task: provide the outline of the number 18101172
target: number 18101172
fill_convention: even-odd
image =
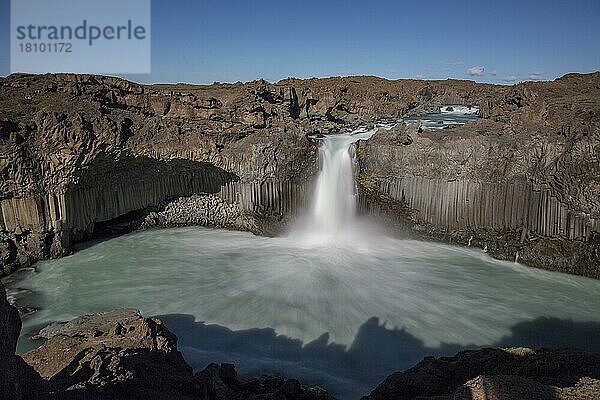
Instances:
[[[72,44],[67,42],[45,43],[44,42],[40,43],[35,42],[31,43],[30,42],[26,43],[19,43],[19,48],[21,52],[32,53],[68,53],[72,52]]]

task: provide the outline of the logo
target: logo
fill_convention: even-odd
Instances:
[[[150,0],[105,0],[101,1],[81,0],[11,0],[11,72],[41,73],[61,72],[105,74],[128,73],[150,73]]]

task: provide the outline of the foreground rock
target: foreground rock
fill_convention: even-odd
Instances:
[[[35,369],[49,384],[53,392],[60,393],[68,390],[74,394],[81,393],[110,397],[123,396],[137,396],[151,398],[171,398],[175,395],[181,398],[193,398],[196,391],[192,382],[193,377],[191,369],[176,348],[177,338],[165,328],[159,320],[144,318],[135,310],[118,310],[109,312],[80,317],[67,323],[51,325],[40,332],[39,337],[47,339],[41,347],[24,355],[25,361]]]
[[[568,350],[535,350],[523,348],[497,349],[490,348],[473,351],[463,351],[453,357],[427,358],[413,368],[392,374],[363,400],[401,400],[421,398],[444,398],[488,400],[497,399],[590,399],[600,397],[600,354],[592,354]]]
[[[42,381],[32,368],[25,363],[21,357],[15,354],[16,347],[21,328],[21,321],[17,310],[6,299],[5,289],[1,281],[0,284],[0,398],[18,400],[36,398],[41,390]]]
[[[542,384],[534,380],[512,375],[500,375],[496,376],[481,376],[469,381],[460,387],[454,394],[452,400],[514,400],[518,399],[537,400],[596,400],[600,394],[600,380],[587,378],[580,379],[573,387],[561,388]]]
[[[260,378],[254,378],[244,381],[238,380],[234,366],[230,364],[212,364],[195,376],[194,381],[200,388],[203,395],[202,399],[221,400],[261,399],[280,400],[333,400],[333,397],[321,388],[304,386],[298,381],[294,379],[286,379],[276,376],[264,376]]]
[[[317,388],[307,388],[295,380],[276,377],[266,377],[244,381],[238,380],[234,366],[212,364],[195,376],[177,349],[177,338],[158,319],[144,318],[134,309],[124,309],[79,317],[69,322],[51,325],[41,330],[38,336],[47,340],[41,347],[26,354],[24,358],[48,383],[47,395],[52,398],[63,399],[91,398],[96,399],[181,399],[212,400],[243,399],[259,395],[274,399],[295,399],[318,400],[330,398],[325,391]]]

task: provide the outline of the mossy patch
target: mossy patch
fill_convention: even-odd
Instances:
[[[535,350],[531,349],[532,348],[520,347],[513,347],[509,348],[504,348],[503,350],[507,353],[518,356],[525,356],[532,355],[536,354]]]

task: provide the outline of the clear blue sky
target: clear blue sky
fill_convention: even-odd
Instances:
[[[290,76],[302,78],[344,75],[375,75],[393,79],[402,78],[444,79],[448,77],[500,83],[533,79],[552,79],[569,72],[592,72],[600,69],[600,0],[529,0],[467,1],[457,0],[435,1],[382,1],[272,0],[262,1],[152,0],[152,73],[148,75],[128,75],[124,77],[139,82],[183,82],[200,83],[246,81],[261,78],[274,81]],[[9,0],[0,0],[0,76],[9,74]]]

